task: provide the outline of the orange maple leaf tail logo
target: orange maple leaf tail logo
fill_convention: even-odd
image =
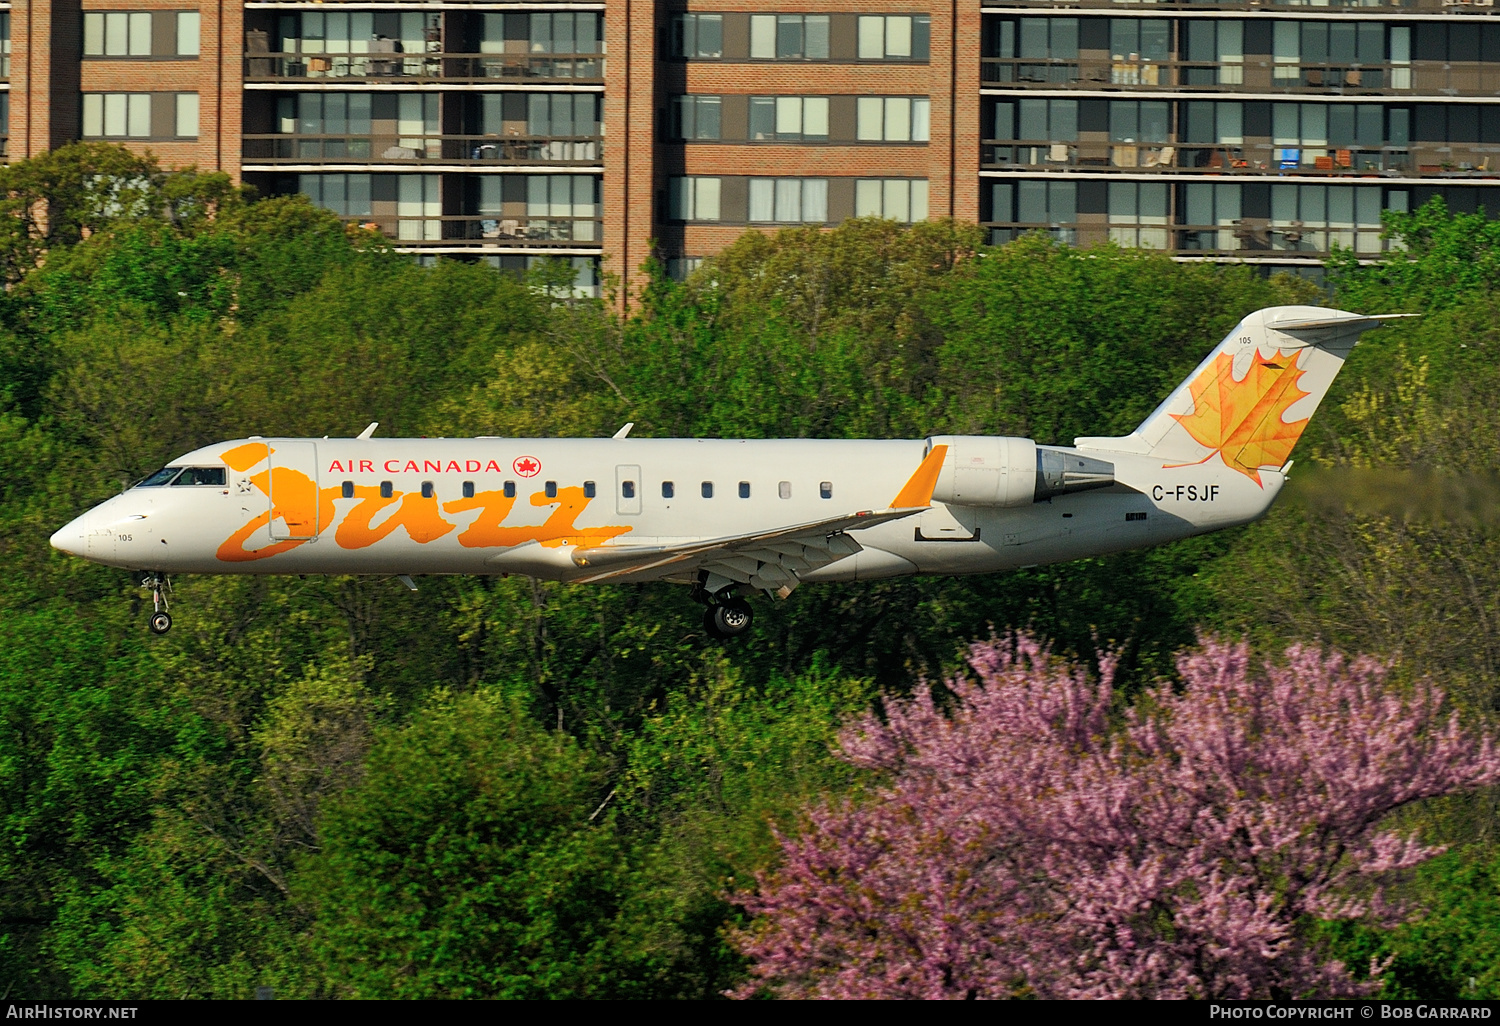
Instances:
[[[1195,440],[1212,451],[1200,463],[1219,453],[1226,465],[1260,484],[1259,467],[1284,465],[1309,420],[1308,416],[1288,422],[1283,417],[1288,408],[1310,393],[1299,388],[1299,382],[1306,372],[1298,368],[1298,355],[1264,357],[1256,351],[1244,379],[1234,380],[1232,354],[1222,353],[1191,382],[1189,387],[1194,406],[1192,414],[1171,414]]]

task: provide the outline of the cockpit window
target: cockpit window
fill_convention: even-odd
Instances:
[[[214,486],[223,487],[226,482],[226,471],[224,467],[193,467],[185,468],[177,479],[171,483],[175,486]]]
[[[182,468],[178,467],[166,467],[150,475],[138,483],[136,487],[150,487],[167,485],[175,477],[179,474]]]

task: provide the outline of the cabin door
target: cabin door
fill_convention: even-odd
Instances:
[[[311,540],[318,534],[318,469],[315,443],[306,441],[277,441],[270,444],[271,453],[269,457],[270,475],[269,501],[271,512],[270,533],[273,540]]]

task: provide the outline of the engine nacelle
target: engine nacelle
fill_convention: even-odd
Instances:
[[[1113,463],[1037,444],[1030,439],[992,436],[934,436],[928,439],[929,446],[944,445],[949,447],[932,496],[934,501],[950,505],[995,508],[1026,506],[1062,495],[1112,486],[1115,480]]]
[[[1037,472],[1037,446],[1031,439],[989,436],[935,436],[928,439],[929,446],[946,445],[948,450],[933,493],[933,500],[945,504],[978,507],[1010,507],[1030,505],[1035,499]]]

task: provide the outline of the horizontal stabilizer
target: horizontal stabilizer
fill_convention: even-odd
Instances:
[[[1342,329],[1352,331],[1365,331],[1377,327],[1383,322],[1397,319],[1419,317],[1419,314],[1359,315],[1346,313],[1336,317],[1316,317],[1306,318],[1290,317],[1282,319],[1268,319],[1264,322],[1266,327],[1280,332],[1293,334],[1328,329]]]

